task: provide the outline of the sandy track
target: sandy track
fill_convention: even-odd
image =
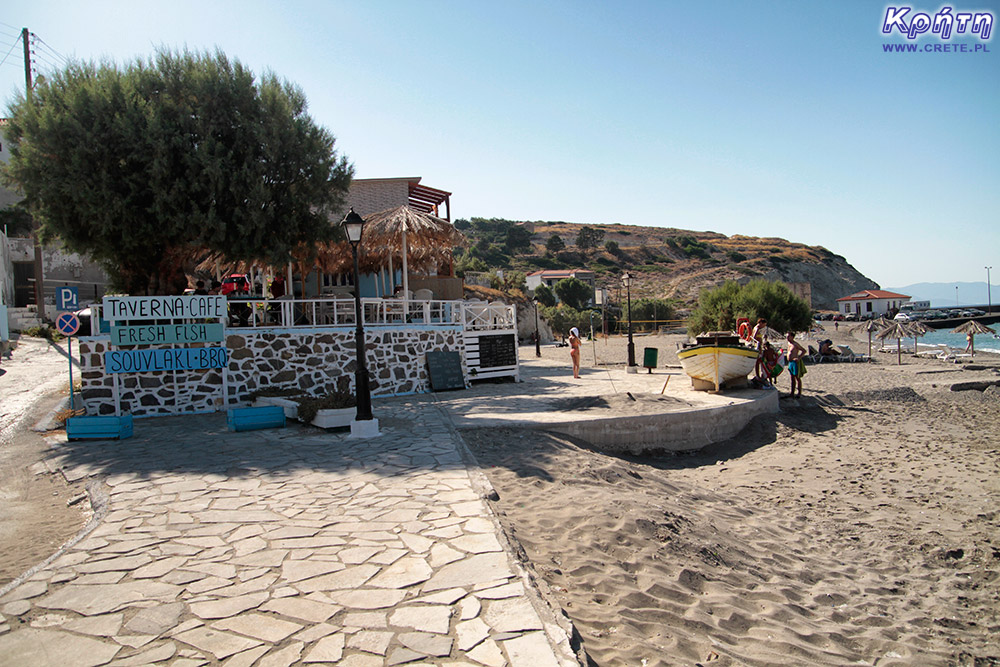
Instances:
[[[949,392],[955,380],[999,377],[990,371],[967,371],[953,364],[904,358],[903,367],[887,354],[873,364],[825,364],[813,366],[805,377],[806,399],[782,402],[782,414],[758,419],[738,437],[694,455],[635,458],[609,457],[563,437],[513,430],[465,430],[465,438],[501,497],[495,508],[555,600],[578,627],[588,656],[598,665],[974,664],[991,664],[1000,651],[1000,392]]]

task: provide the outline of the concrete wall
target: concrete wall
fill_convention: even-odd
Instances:
[[[86,305],[92,302],[98,302],[102,299],[109,280],[107,275],[102,268],[83,255],[71,252],[56,244],[50,244],[43,247],[42,252],[46,299],[47,304],[55,304],[55,290],[62,285],[78,286],[81,305]],[[30,262],[34,260],[34,248],[32,238],[9,238],[10,262]],[[10,274],[12,280],[12,270]]]
[[[320,396],[336,389],[339,378],[345,378],[353,391],[356,353],[354,329],[302,329],[291,330],[230,332],[225,342],[230,354],[227,371],[228,401],[223,398],[222,370],[119,374],[118,379],[122,413],[149,415],[209,412],[247,403],[251,393],[265,387],[298,388],[313,396]],[[373,397],[431,391],[426,364],[426,353],[433,350],[460,351],[464,373],[467,377],[463,336],[459,327],[437,329],[385,328],[366,330],[367,360]],[[79,339],[82,393],[88,415],[111,414],[115,408],[112,376],[104,373],[103,353],[109,349],[109,337],[85,337]]]

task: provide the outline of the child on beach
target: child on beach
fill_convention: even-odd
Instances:
[[[751,334],[751,338],[754,342],[758,353],[758,358],[755,367],[755,378],[761,379],[762,375],[765,332],[767,325],[765,318],[759,318]]]
[[[808,353],[795,339],[793,332],[788,332],[786,337],[789,347],[787,354],[788,364],[788,369],[791,382],[791,392],[789,397],[793,398],[796,397],[796,386],[798,389],[797,397],[801,398],[802,384],[802,377],[806,371],[805,365],[803,357]]]
[[[568,341],[571,348],[570,354],[573,367],[573,378],[580,378],[580,350],[582,342],[579,336],[579,331],[576,327],[570,328],[570,333]]]

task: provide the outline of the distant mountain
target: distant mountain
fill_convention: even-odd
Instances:
[[[886,287],[887,290],[911,296],[912,301],[929,300],[932,307],[945,307],[985,305],[988,299],[987,285],[985,281],[977,282],[929,283],[917,283],[902,287]],[[1000,286],[992,285],[990,291],[990,299],[995,305],[1000,299]]]
[[[819,246],[808,246],[778,238],[763,238],[740,235],[728,236],[713,232],[614,224],[587,225],[563,222],[523,222],[498,219],[473,218],[455,222],[468,239],[467,247],[456,266],[477,262],[489,267],[528,272],[544,269],[586,268],[595,272],[597,287],[608,287],[611,295],[617,295],[622,273],[627,270],[633,274],[632,298],[643,297],[672,298],[684,306],[695,306],[702,290],[715,288],[730,279],[743,283],[755,278],[792,283],[807,283],[811,286],[812,307],[816,309],[837,309],[836,299],[864,289],[878,289],[877,283],[858,272],[845,258]]]

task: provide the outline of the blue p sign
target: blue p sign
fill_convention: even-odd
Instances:
[[[62,286],[57,288],[56,297],[56,302],[57,310],[64,311],[74,311],[79,309],[79,301],[78,288],[74,286]]]

